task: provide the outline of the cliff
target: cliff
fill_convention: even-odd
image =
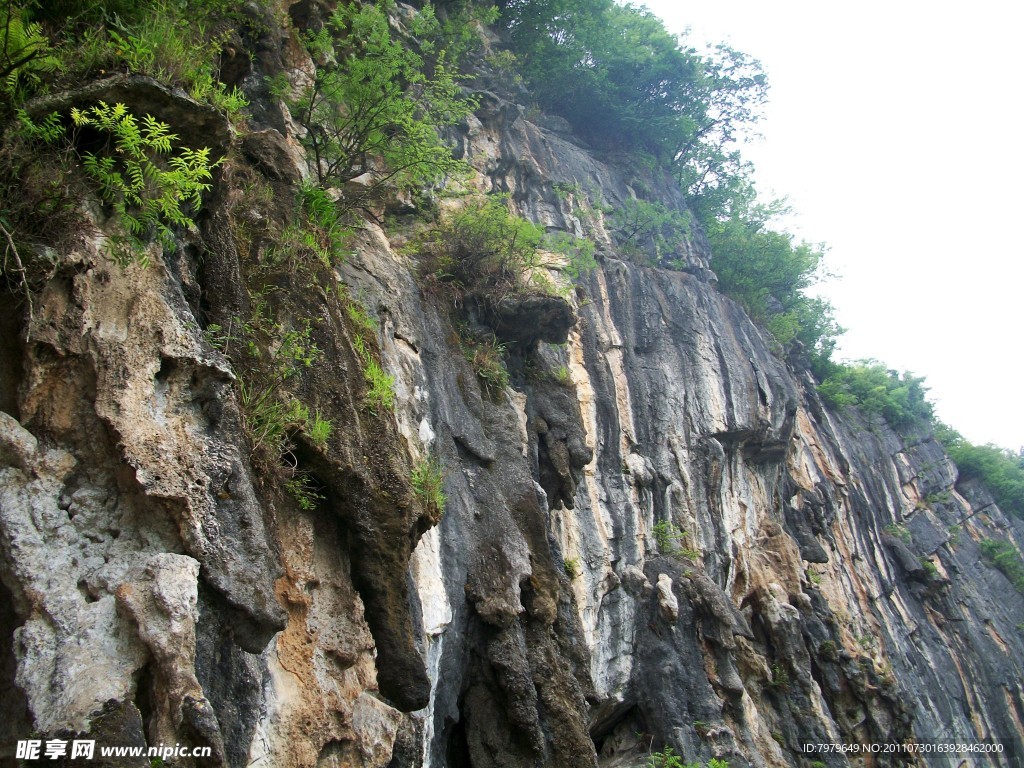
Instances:
[[[1018,756],[982,757],[974,765],[1011,765],[1024,754],[1024,596],[980,555],[985,538],[1024,542],[1024,523],[1001,513],[981,487],[956,486],[956,469],[928,433],[899,435],[878,419],[825,407],[798,358],[785,360],[739,306],[716,290],[705,241],[694,229],[673,270],[636,265],[616,249],[599,204],[620,205],[640,183],[680,212],[686,204],[665,180],[590,150],[560,122],[516,104],[517,90],[481,72],[475,113],[447,137],[475,170],[470,189],[506,192],[515,212],[546,227],[597,242],[599,266],[572,285],[555,259],[548,278],[565,290],[453,305],[421,279],[413,246],[425,220],[420,202],[393,198],[362,219],[345,260],[335,265],[280,254],[298,184],[310,171],[288,111],[266,91],[263,77],[310,63],[270,17],[248,44],[254,58],[233,75],[253,101],[244,132],[183,95],[130,75],[63,96],[65,107],[105,96],[170,122],[191,146],[210,145],[226,156],[192,232],[179,232],[173,248],[150,247],[150,264],[118,265],[103,247],[104,216],[97,205],[33,286],[32,303],[0,303],[0,626],[4,741],[89,734],[98,744],[210,746],[211,756],[177,765],[426,767],[641,766],[666,744],[689,760],[725,759],[732,766],[923,764],[906,755],[804,754],[804,743],[1001,742]],[[288,368],[277,385],[334,427],[322,442],[294,429],[280,462],[267,465],[246,425],[264,364]],[[486,333],[500,341],[509,378],[495,386],[467,358],[467,341]],[[443,473],[444,513],[420,493],[413,476],[429,459]],[[369,358],[393,379],[393,409],[367,401]],[[245,324],[259,327],[255,363],[240,348]],[[149,765],[149,758],[112,758],[111,765]],[[293,346],[320,352],[305,365]]]

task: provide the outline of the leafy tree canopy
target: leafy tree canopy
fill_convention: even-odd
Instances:
[[[946,425],[938,423],[935,429],[936,436],[958,467],[961,480],[975,479],[981,481],[989,490],[1001,510],[1024,518],[1024,454],[1012,452],[992,444],[973,445],[959,433]]]
[[[757,61],[724,45],[703,56],[668,32],[661,21],[648,10],[631,4],[619,5],[609,0],[500,0],[497,5],[513,51],[519,56],[523,75],[542,106],[568,119],[581,134],[603,148],[647,152],[668,167],[677,163],[679,172],[695,190],[714,181],[716,167],[729,155],[722,147],[739,137],[745,127],[755,121],[767,91],[767,81]]]
[[[806,295],[805,290],[817,282],[821,275],[824,246],[795,241],[792,235],[772,228],[772,221],[789,211],[783,200],[767,204],[757,203],[751,186],[746,186],[742,194],[732,195],[727,216],[710,217],[702,221],[712,250],[711,266],[719,277],[719,289],[740,302],[754,321],[766,327],[780,344],[786,345],[799,340],[814,361],[821,363],[828,360],[834,348],[836,336],[843,332],[834,319],[831,305],[822,299]]]
[[[914,376],[908,372],[902,374],[874,360],[863,360],[853,364],[843,365],[832,364],[830,371],[818,388],[824,399],[834,407],[856,406],[869,413],[880,415],[895,429],[903,430],[919,425],[929,425],[933,414],[932,404],[926,398],[927,389],[924,385],[924,378]]]

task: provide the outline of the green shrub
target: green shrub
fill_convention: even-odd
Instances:
[[[330,270],[343,261],[346,254],[345,246],[352,233],[351,228],[343,224],[334,202],[326,191],[314,184],[302,182],[297,196],[296,217],[280,234],[267,252],[267,258],[270,264],[277,266],[286,266],[292,271],[309,273],[316,263]]]
[[[818,649],[821,657],[827,660],[833,661],[838,658],[838,646],[833,640],[826,640],[821,643]]]
[[[414,492],[421,503],[431,516],[438,519],[443,516],[447,499],[443,489],[444,473],[440,462],[436,457],[432,456],[418,462],[413,469],[411,477],[411,482]]]
[[[582,566],[580,560],[577,558],[564,559],[563,566],[566,574],[570,580],[576,580],[582,573]]]
[[[743,125],[755,122],[759,105],[766,98],[766,79],[757,62],[722,45],[702,57],[669,32],[653,13],[637,5],[620,5],[609,0],[544,0],[540,2],[501,2],[501,21],[527,83],[542,107],[567,119],[578,133],[602,149],[648,155],[708,184],[723,171],[718,159],[729,145],[743,133]]]
[[[910,543],[912,539],[912,535],[904,524],[893,524],[885,525],[884,532],[887,534],[905,543]]]
[[[980,545],[983,557],[1003,573],[1013,584],[1018,591],[1024,593],[1024,560],[1018,550],[1011,542],[988,539],[984,539]]]
[[[680,542],[685,538],[686,534],[680,528],[670,521],[663,520],[654,524],[652,531],[656,541],[659,553],[666,555],[678,554],[680,550]]]
[[[527,291],[556,292],[543,269],[551,267],[558,268],[573,280],[596,265],[593,243],[563,234],[546,236],[542,227],[510,213],[506,195],[494,195],[471,203],[442,219],[438,226],[424,234],[414,245],[421,259],[421,274],[434,283],[447,284],[459,292],[475,293],[497,299],[507,294]],[[546,257],[541,249],[560,252],[568,257],[566,265],[562,259]]]
[[[787,671],[780,664],[776,663],[771,666],[771,678],[769,682],[770,687],[787,692],[790,686],[790,677]]]
[[[448,176],[465,174],[467,166],[454,158],[438,137],[438,129],[458,123],[473,110],[474,102],[462,95],[455,68],[434,44],[439,28],[431,6],[427,3],[413,19],[411,33],[420,44],[394,38],[387,14],[394,6],[393,0],[379,0],[374,3],[340,3],[320,32],[307,34],[306,44],[317,66],[313,79],[294,96],[284,83],[273,83],[275,92],[285,98],[295,118],[308,130],[303,141],[314,157],[314,171],[321,186],[339,186],[370,171],[376,174],[363,193],[349,196],[342,202],[349,210],[363,206],[380,195],[386,186],[408,189],[429,187]]]
[[[950,457],[957,465],[959,472],[958,482],[973,479],[982,483],[990,492],[1002,511],[1024,518],[1024,456],[1012,452],[991,444],[975,446],[954,430],[938,422],[935,427],[935,435]]]
[[[835,322],[831,305],[819,298],[808,296],[805,292],[821,278],[824,245],[796,242],[793,236],[775,228],[774,222],[791,211],[780,201],[764,204],[757,202],[751,187],[732,202],[728,215],[701,218],[712,251],[711,266],[718,277],[719,290],[739,302],[754,322],[766,328],[784,348],[798,341],[814,361],[828,361],[842,329]]]
[[[538,264],[538,251],[544,240],[543,228],[509,212],[505,196],[493,196],[471,204],[446,217],[417,243],[422,263],[422,271],[439,281],[455,283],[462,290],[494,292],[519,290],[529,277],[528,271]]]
[[[924,379],[908,373],[901,374],[873,360],[864,360],[855,364],[831,366],[831,370],[818,387],[818,391],[826,402],[835,407],[855,406],[868,413],[880,416],[893,428],[899,431],[930,424],[933,413],[932,405],[926,399],[927,388],[923,386]]]
[[[929,558],[925,556],[921,556],[919,559],[920,564],[924,569],[928,577],[933,578],[938,576],[938,568],[934,562]]]

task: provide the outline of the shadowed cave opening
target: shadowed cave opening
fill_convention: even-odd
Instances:
[[[15,682],[17,662],[14,652],[14,632],[23,623],[15,611],[13,597],[5,584],[0,581],[0,698],[3,716],[0,720],[0,754],[14,754],[15,741],[22,739],[32,732],[33,726],[28,710],[27,698]]]

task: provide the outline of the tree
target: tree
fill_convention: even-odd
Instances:
[[[944,424],[938,423],[935,428],[936,437],[957,465],[961,480],[976,479],[986,486],[1001,509],[1019,517],[1024,517],[1024,464],[1020,455],[992,444],[974,446],[959,433]]]
[[[824,399],[833,406],[842,407],[853,405],[868,413],[882,416],[889,425],[897,430],[904,430],[915,426],[930,424],[933,413],[932,406],[926,398],[927,389],[924,385],[924,378],[915,376],[908,372],[902,374],[874,360],[863,360],[853,364],[843,365],[832,365],[832,369],[818,388]]]
[[[820,280],[824,246],[795,241],[792,235],[773,228],[774,221],[790,211],[784,201],[757,203],[752,186],[746,184],[741,194],[731,195],[725,208],[726,216],[706,219],[702,222],[712,250],[711,266],[718,276],[720,290],[739,302],[755,322],[768,329],[780,344],[788,345],[795,341],[801,342],[814,363],[828,360],[842,331],[834,319],[831,305],[825,300],[807,295],[806,290]]]
[[[603,0],[506,0],[499,3],[502,22],[511,46],[521,62],[525,79],[542,106],[568,119],[579,133],[601,148],[639,152],[650,155],[665,167],[674,167],[706,182],[717,169],[720,173],[728,164],[715,158],[729,156],[726,147],[743,133],[743,126],[754,121],[766,94],[767,82],[756,61],[723,45],[703,57],[666,30],[662,22],[647,9]]]
[[[308,129],[304,142],[313,154],[315,171],[322,186],[340,185],[369,172],[373,178],[363,195],[348,200],[349,207],[358,207],[389,185],[405,189],[428,187],[446,175],[461,173],[464,166],[454,158],[438,136],[438,129],[455,124],[470,113],[475,104],[461,95],[455,72],[442,51],[435,51],[431,39],[439,27],[429,4],[416,16],[411,34],[422,43],[417,47],[409,40],[394,40],[388,19],[391,0],[367,4],[343,3],[338,6],[323,29],[307,36],[307,45],[318,66],[298,95],[289,101],[294,115]],[[277,93],[287,95],[287,83],[276,82]]]

